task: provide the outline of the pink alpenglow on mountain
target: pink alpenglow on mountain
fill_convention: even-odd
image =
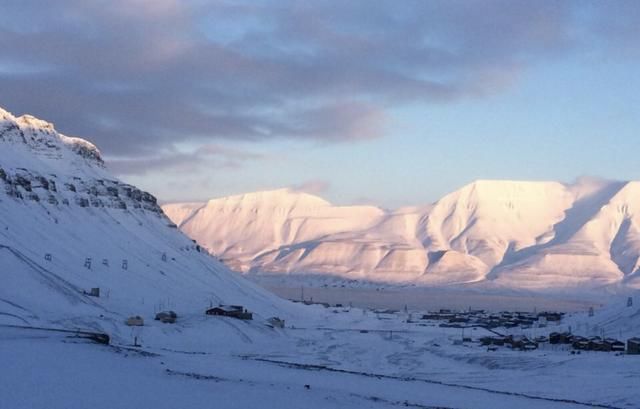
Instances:
[[[366,281],[428,285],[450,285],[478,283],[507,288],[538,290],[592,289],[607,286],[640,287],[640,182],[612,182],[583,179],[571,185],[554,182],[478,181],[448,195],[430,206],[400,209],[390,212],[371,206],[334,206],[315,196],[286,189],[214,199],[206,203],[172,204],[163,207],[166,214],[186,233],[237,270],[245,273],[329,275]]]

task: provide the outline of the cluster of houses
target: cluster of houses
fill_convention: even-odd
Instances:
[[[508,336],[489,336],[481,338],[480,341],[481,345],[487,346],[488,350],[495,350],[499,347],[508,347],[517,350],[525,351],[538,349],[539,344],[548,340],[543,337],[539,337],[534,339],[530,339],[525,336],[514,336],[510,335]]]
[[[571,345],[572,349],[583,351],[623,352],[626,352],[625,343],[619,340],[612,338],[605,338],[597,336],[591,337],[589,338],[572,334],[567,332],[557,333],[559,332],[554,332],[549,335],[549,344],[560,344]]]
[[[243,320],[253,320],[253,314],[241,305],[222,305],[222,304],[215,307],[211,307],[205,311],[205,315],[227,317]],[[155,314],[155,320],[165,323],[171,324],[176,323],[178,316],[176,312],[172,311],[163,311]],[[138,315],[131,316],[125,320],[125,325],[133,327],[140,327],[144,326],[144,318]],[[272,317],[266,320],[266,325],[272,328],[285,328],[285,321],[278,317]]]
[[[155,320],[159,321],[163,323],[174,324],[178,318],[177,314],[173,311],[163,311],[155,314]],[[125,325],[133,327],[140,327],[144,326],[144,318],[138,315],[134,315],[136,316],[131,316],[125,320]]]
[[[569,345],[576,351],[587,351],[618,352],[636,355],[640,355],[640,338],[632,338],[628,340],[626,345],[622,341],[612,338],[604,338],[596,336],[589,338],[572,334],[568,332],[552,332],[548,337],[542,336],[531,339],[524,336],[488,336],[480,338],[479,343],[491,350],[495,350],[499,347],[507,347],[516,350],[533,350],[538,349],[539,345],[547,343],[553,345]]]
[[[463,328],[468,327],[480,327],[489,329],[498,328],[512,328],[517,327],[528,328],[536,325],[540,327],[546,326],[547,322],[560,322],[564,313],[554,312],[542,312],[538,313],[518,312],[511,312],[489,313],[483,310],[471,310],[463,312],[455,312],[450,310],[442,309],[437,312],[431,312],[422,316],[422,320],[429,320],[444,321],[439,325],[442,327]]]
[[[608,337],[585,337],[572,334],[568,332],[553,332],[546,336],[531,338],[521,335],[501,335],[492,330],[499,328],[519,328],[546,327],[548,323],[560,323],[565,313],[555,312],[541,312],[537,313],[519,312],[511,312],[489,313],[483,310],[472,310],[460,312],[444,309],[435,312],[431,312],[423,315],[421,319],[439,321],[441,327],[460,328],[481,327],[494,332],[496,336],[488,336],[480,338],[479,343],[491,350],[496,350],[499,346],[524,351],[537,349],[542,344],[548,343],[554,345],[562,344],[571,346],[576,352],[583,351],[624,352],[628,354],[640,355],[640,338],[630,338],[626,344],[620,340]]]
[[[205,311],[206,316],[207,315],[229,317],[244,320],[253,320],[253,314],[240,305],[218,305],[220,306],[210,308]],[[155,316],[155,320],[165,323],[171,324],[176,323],[178,316],[176,312],[172,311],[163,311],[157,313]],[[144,326],[144,318],[138,315],[129,317],[125,321],[126,326]],[[275,322],[269,322],[269,325],[276,327],[284,326],[284,320],[282,323],[274,321]]]

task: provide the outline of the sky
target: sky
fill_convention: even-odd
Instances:
[[[477,179],[550,180],[570,182],[583,175],[624,180],[640,179],[640,1],[468,0],[343,1],[65,0],[46,1],[4,0],[0,5],[0,106],[17,115],[28,113],[54,123],[58,131],[95,142],[114,174],[155,194],[162,202],[199,201],[231,194],[287,187],[316,194],[338,204],[368,203],[388,208],[426,204]]]

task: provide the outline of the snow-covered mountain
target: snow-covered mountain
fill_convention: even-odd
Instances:
[[[153,314],[154,310],[171,309],[200,316],[212,303],[242,304],[264,318],[281,313],[285,302],[248,282],[208,255],[182,233],[163,213],[153,196],[119,180],[110,175],[96,147],[87,141],[60,135],[51,124],[29,116],[16,117],[0,108],[0,277],[0,323],[33,324],[45,322],[71,326],[98,327],[112,326],[110,333],[117,332],[125,317],[135,314]],[[101,298],[85,295],[92,288],[100,288]]]
[[[235,269],[243,272],[285,274],[290,273],[335,275],[349,279],[430,285],[481,283],[497,287],[538,290],[560,290],[609,286],[640,287],[640,182],[614,182],[584,179],[572,184],[549,182],[477,181],[444,197],[432,205],[388,211],[368,206],[335,206],[317,197],[287,189],[214,199],[206,203],[172,204],[163,207],[166,213],[184,232]]]

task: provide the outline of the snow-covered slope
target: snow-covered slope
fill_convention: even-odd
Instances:
[[[29,116],[17,117],[0,109],[0,272],[2,279],[0,290],[0,324],[41,324],[45,322],[71,326],[97,326],[117,333],[125,317],[136,314],[152,317],[154,311],[171,308],[183,315],[201,315],[212,303],[243,304],[261,318],[285,314],[291,307],[284,301],[251,284],[205,253],[166,217],[152,195],[113,178],[106,169],[98,149],[87,141],[58,134],[52,125]],[[90,297],[82,293],[96,287],[100,288],[101,298]]]
[[[333,206],[318,197],[285,189],[212,200],[206,203],[164,205],[165,212],[186,233],[238,271],[262,273],[312,273],[375,281],[444,285],[468,283],[483,283],[499,287],[538,290],[560,290],[618,285],[640,286],[640,182],[612,182],[584,179],[570,185],[553,182],[478,181],[450,194],[430,206],[387,212],[377,208],[357,206],[343,207]]]
[[[589,337],[594,336],[598,336],[613,337],[623,340],[640,335],[640,290],[623,294],[608,297],[605,304],[600,308],[594,308],[593,315],[586,312],[574,313],[567,317],[562,324],[566,327],[561,330],[571,330],[578,335]]]
[[[254,193],[213,200],[205,204],[169,205],[164,210],[170,214],[176,224],[189,227],[186,231],[191,237],[198,238],[199,244],[225,259],[233,268],[248,269],[251,265],[245,261],[262,258],[265,268],[267,263],[274,264],[272,258],[278,258],[279,266],[285,266],[288,260],[300,260],[305,252],[305,247],[292,245],[304,243],[317,243],[324,247],[334,247],[329,242],[320,243],[321,239],[345,232],[358,231],[370,228],[384,216],[384,212],[374,207],[359,206],[355,207],[338,207],[312,195],[283,189],[274,191]],[[324,252],[322,248],[316,248],[310,262]],[[331,261],[323,259],[323,265]],[[336,253],[331,256],[340,258]]]

